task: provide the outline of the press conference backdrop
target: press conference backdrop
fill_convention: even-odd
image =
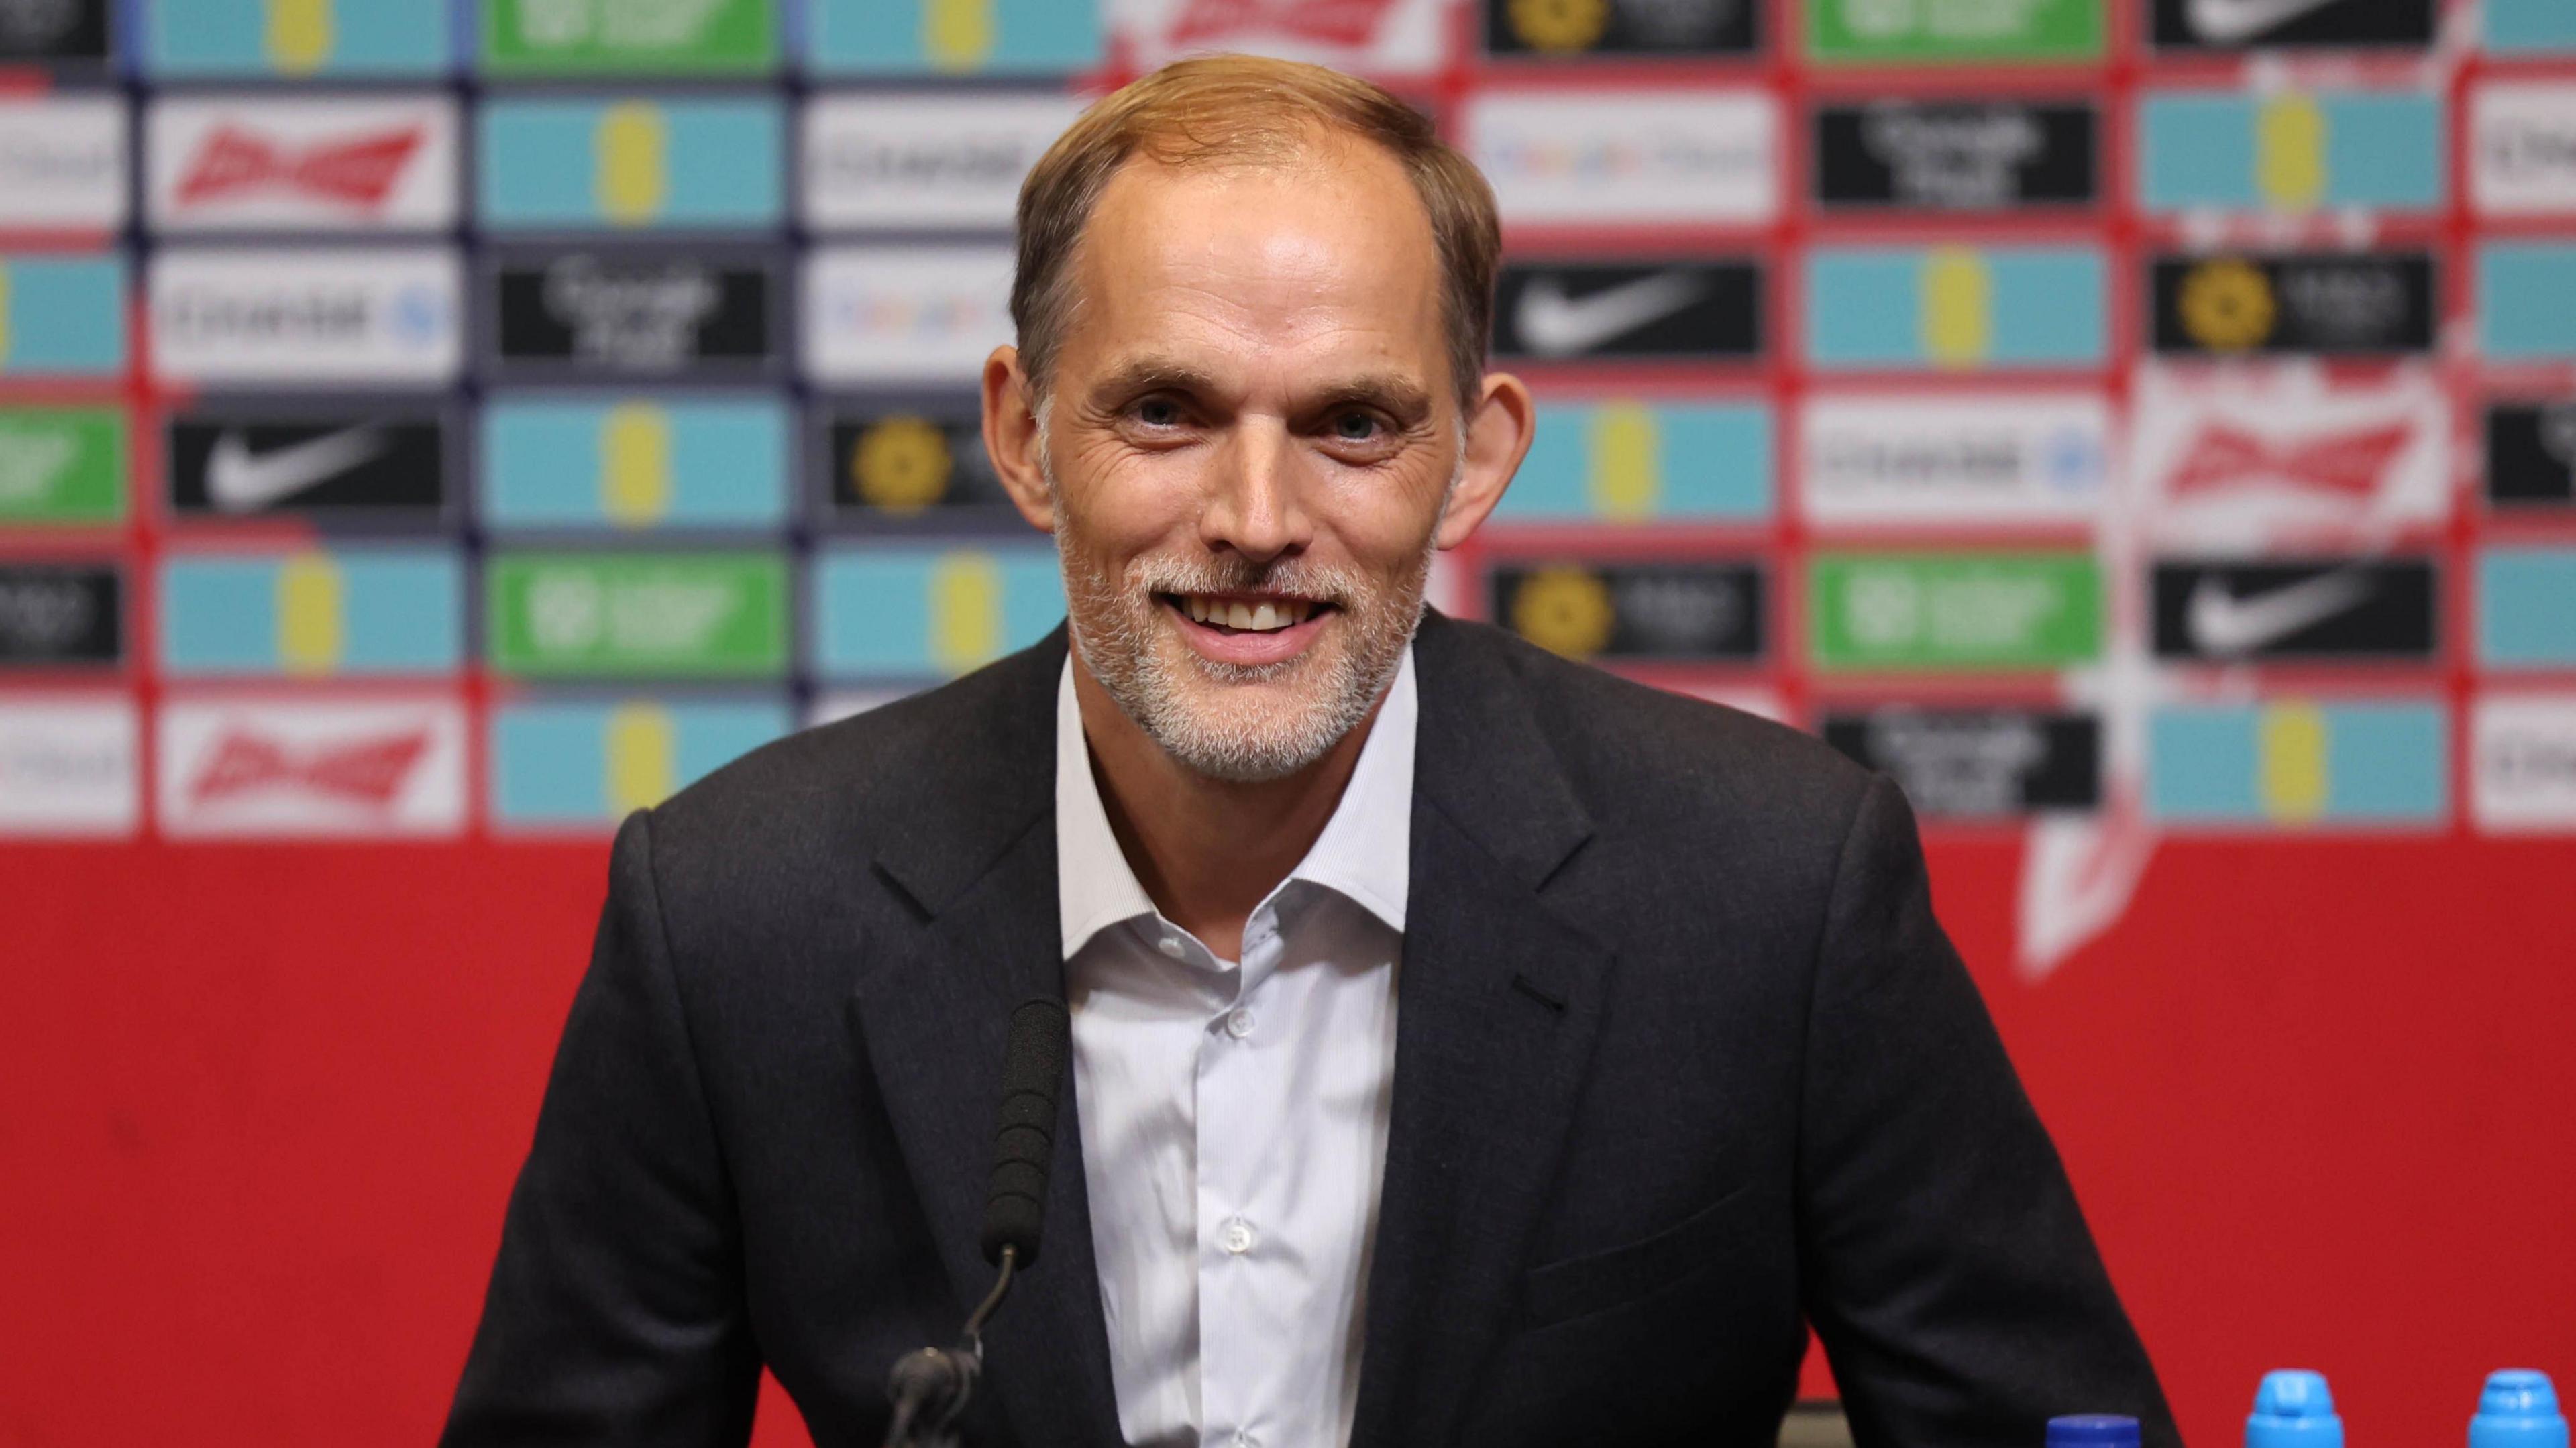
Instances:
[[[1062,610],[1051,554],[1006,508],[975,434],[977,366],[1007,329],[1008,229],[1017,180],[1088,95],[1177,54],[1234,47],[1329,61],[1416,97],[1493,179],[1508,230],[1496,350],[1541,396],[1538,443],[1490,528],[1438,575],[1439,601],[1577,658],[1783,718],[1900,781],[1926,822],[1939,899],[2066,1154],[2114,1268],[2196,1439],[2226,1438],[2262,1367],[2325,1367],[2365,1437],[2444,1441],[2491,1365],[2576,1368],[2576,946],[2576,7],[2562,0],[921,0],[0,0],[0,1301],[0,1443],[392,1443],[429,1435],[460,1359],[554,1034],[583,961],[612,823],[765,739],[950,677],[1042,635]],[[762,1442],[798,1434],[773,1399]]]

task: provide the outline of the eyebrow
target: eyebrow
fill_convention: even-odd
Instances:
[[[1094,397],[1131,397],[1164,390],[1204,396],[1223,391],[1213,372],[1175,359],[1147,356],[1130,360],[1105,373],[1092,387]],[[1314,390],[1315,406],[1328,407],[1355,403],[1375,407],[1409,421],[1429,413],[1431,402],[1429,391],[1416,380],[1396,372],[1368,372],[1334,380]]]

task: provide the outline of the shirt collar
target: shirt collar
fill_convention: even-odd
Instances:
[[[1412,647],[1407,645],[1336,809],[1306,856],[1288,877],[1332,890],[1356,903],[1399,933],[1404,929],[1409,884],[1410,832],[1418,709]],[[1069,960],[1101,930],[1135,918],[1158,916],[1156,907],[1133,873],[1110,827],[1091,768],[1068,652],[1058,689],[1055,790],[1060,931],[1063,955]]]

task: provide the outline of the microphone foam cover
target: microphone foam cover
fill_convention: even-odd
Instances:
[[[1041,998],[1023,1002],[1012,1013],[1003,1077],[1003,1090],[996,1131],[995,1158],[980,1246],[987,1261],[998,1265],[1004,1246],[1015,1248],[1018,1268],[1033,1266],[1038,1254],[1061,1083],[1070,1053],[1069,1016],[1062,1002]]]

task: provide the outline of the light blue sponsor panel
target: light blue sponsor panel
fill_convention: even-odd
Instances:
[[[2480,248],[2477,282],[2477,301],[2481,347],[2493,359],[2576,358],[2576,244],[2489,242]]]
[[[478,119],[478,212],[484,224],[497,228],[753,227],[775,225],[783,214],[783,119],[778,103],[764,98],[656,98],[648,100],[508,99],[487,102]],[[649,144],[637,145],[637,127]]]
[[[612,826],[629,810],[655,803],[745,753],[790,732],[793,720],[785,700],[657,700],[641,701],[522,701],[496,706],[490,721],[490,814],[497,824],[525,828]]]
[[[1748,521],[1769,518],[1774,508],[1772,423],[1769,408],[1758,404],[1709,405],[1608,402],[1593,405],[1541,405],[1531,449],[1493,516],[1503,522],[1633,522]]]
[[[2576,52],[2576,4],[2566,0],[2484,0],[2483,11],[2484,44],[2488,50],[2504,52]]]
[[[462,562],[445,551],[386,548],[283,555],[195,555],[166,558],[161,568],[159,637],[162,668],[174,674],[254,674],[322,677],[443,670],[457,667],[462,657]]]
[[[2154,818],[2178,824],[2283,828],[2428,824],[2441,821],[2447,814],[2447,720],[2441,704],[2411,700],[2167,707],[2156,712],[2149,723],[2148,811]]]
[[[436,75],[452,67],[456,29],[447,0],[143,0],[143,63],[147,74],[168,77],[313,76],[332,77]]]
[[[2320,154],[2314,157],[2317,191],[2296,199],[2299,205],[2419,208],[2439,206],[2445,193],[2442,114],[2438,98],[2421,93],[2345,93],[2312,97],[2324,129]],[[2141,201],[2152,210],[2203,207],[2256,209],[2285,203],[2285,198],[2266,195],[2261,176],[2261,101],[2230,91],[2152,94],[2142,102]]]
[[[2489,666],[2511,668],[2576,667],[2576,548],[2493,548],[2480,553],[2477,568],[2478,657]]]
[[[126,269],[123,253],[81,256],[0,255],[0,376],[98,376],[119,374],[125,365],[128,326]]]
[[[1968,248],[1817,248],[1807,259],[1805,295],[1809,359],[1826,369],[1977,369],[2091,365],[2106,352],[2105,273],[2101,255],[2088,248],[1987,246]]]
[[[946,548],[850,548],[823,554],[813,569],[811,630],[814,672],[831,677],[946,677],[964,673],[1002,654],[1037,642],[1063,618],[1065,607],[1057,556],[1052,549],[960,547]]]
[[[787,512],[790,426],[783,403],[769,397],[734,400],[494,400],[484,411],[480,461],[481,515],[487,526],[503,529],[594,527],[634,531],[664,528],[762,528],[784,526]],[[658,439],[652,457],[615,458],[620,419],[641,417]]]
[[[1099,0],[813,0],[806,18],[809,66],[816,71],[886,75],[1057,74],[1094,67],[1105,59]]]

